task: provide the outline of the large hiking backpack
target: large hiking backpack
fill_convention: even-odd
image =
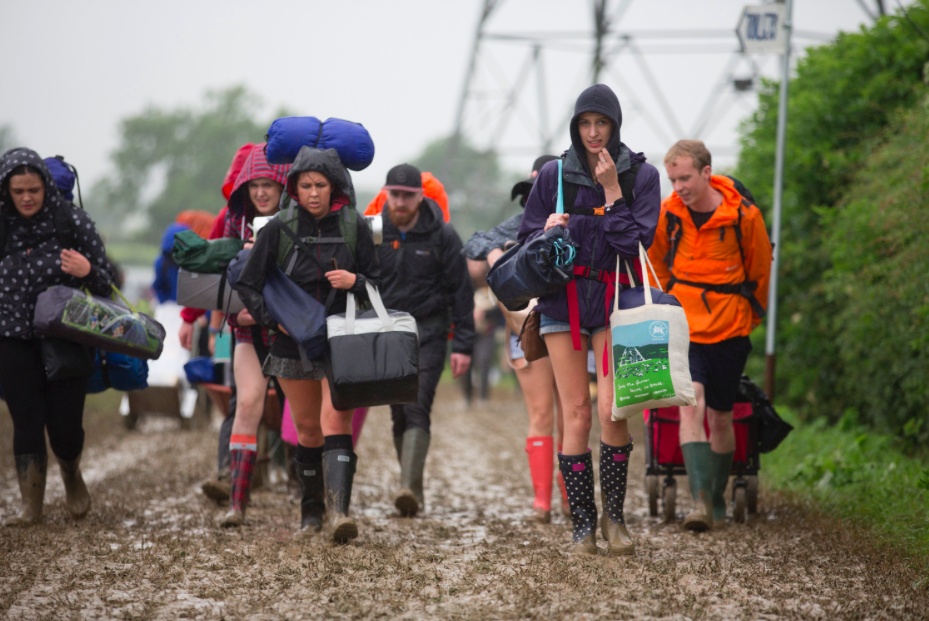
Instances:
[[[741,227],[743,215],[743,207],[748,208],[754,204],[753,195],[742,182],[728,175],[733,182],[735,188],[742,198],[738,211],[738,219],[733,228],[738,245],[745,276],[743,282],[732,284],[717,284],[697,282],[678,279],[673,273],[672,268],[678,248],[679,243],[683,235],[683,224],[680,218],[669,211],[666,212],[667,222],[666,232],[668,237],[669,243],[668,251],[664,259],[666,266],[671,275],[666,291],[670,292],[675,284],[679,283],[703,289],[701,297],[708,312],[711,312],[706,296],[707,291],[723,294],[740,295],[748,300],[754,313],[762,320],[766,315],[766,311],[761,305],[754,293],[758,286],[758,282],[749,280],[742,240],[743,235]]]

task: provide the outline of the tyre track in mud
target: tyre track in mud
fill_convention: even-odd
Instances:
[[[352,545],[334,546],[321,539],[294,541],[299,510],[281,485],[254,492],[246,527],[234,532],[213,526],[223,511],[200,495],[196,483],[215,466],[215,431],[180,432],[172,421],[145,423],[139,433],[92,439],[84,458],[94,505],[88,518],[75,524],[65,517],[56,467],[51,469],[44,527],[2,530],[0,543],[0,616],[16,619],[71,618],[94,619],[315,619],[319,618],[486,619],[547,618],[742,619],[927,618],[929,597],[913,564],[891,550],[870,548],[860,535],[793,506],[762,489],[758,518],[701,534],[683,533],[679,524],[663,524],[648,515],[644,484],[644,450],[634,450],[625,513],[638,552],[633,558],[610,558],[604,554],[579,560],[561,554],[570,542],[570,525],[556,510],[552,526],[528,524],[533,499],[524,450],[526,415],[518,396],[504,395],[485,407],[461,408],[453,386],[441,386],[437,403],[426,480],[427,513],[415,519],[399,518],[391,503],[398,475],[387,407],[372,410],[362,436],[352,508],[362,535]],[[0,507],[5,514],[15,508],[18,496],[12,471],[0,472]],[[640,422],[632,430],[637,442],[642,438]],[[596,454],[596,428],[590,437]]]

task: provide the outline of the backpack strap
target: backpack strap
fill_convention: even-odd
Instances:
[[[668,250],[664,258],[664,261],[669,271],[671,270],[678,249],[678,245],[682,237],[683,231],[682,221],[677,215],[666,210],[666,222],[667,220],[666,232],[669,242]]]
[[[358,235],[357,230],[357,221],[358,217],[357,210],[350,205],[346,205],[341,208],[342,213],[338,219],[340,231],[352,257],[353,261],[358,261],[356,256]]]

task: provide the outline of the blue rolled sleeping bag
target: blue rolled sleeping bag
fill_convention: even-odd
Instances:
[[[303,146],[323,149],[332,148],[336,150],[343,165],[352,171],[361,171],[368,167],[374,159],[375,149],[373,141],[369,133],[361,124],[336,118],[330,118],[321,122],[315,117],[282,117],[274,121],[269,128],[267,136],[266,156],[269,163],[275,165],[292,163]]]

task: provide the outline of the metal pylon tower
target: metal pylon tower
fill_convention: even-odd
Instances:
[[[644,358],[636,347],[626,347],[618,363],[620,367],[634,364],[644,362]]]
[[[735,145],[714,144],[708,138],[736,103],[742,102],[749,111],[755,104],[752,94],[767,63],[776,64],[776,57],[754,57],[741,51],[735,33],[735,13],[731,27],[711,29],[624,29],[623,18],[635,0],[587,0],[586,4],[576,3],[575,13],[585,13],[589,29],[576,30],[526,31],[498,30],[492,23],[504,2],[532,11],[531,0],[482,0],[454,124],[449,159],[453,161],[458,141],[464,139],[480,150],[493,150],[503,156],[533,157],[564,146],[575,97],[585,87],[598,82],[608,82],[616,90],[624,109],[624,127],[641,122],[664,150],[680,138],[704,139],[714,154],[736,155]],[[725,54],[729,58],[715,78],[712,90],[691,102],[697,116],[686,123],[669,103],[673,79],[660,79],[653,68],[656,57],[671,54]],[[883,0],[847,0],[874,20],[884,14]],[[832,35],[794,29],[793,36],[800,44],[831,40]],[[549,74],[557,55],[561,69],[555,82]],[[634,87],[626,75],[636,73],[638,84]]]

